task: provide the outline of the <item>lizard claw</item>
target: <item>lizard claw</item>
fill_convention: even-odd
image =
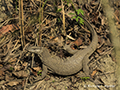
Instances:
[[[46,67],[43,63],[42,67],[43,67],[42,75],[37,77],[34,77],[35,80],[36,78],[35,82],[39,82],[37,81],[44,79],[47,73],[47,65]]]

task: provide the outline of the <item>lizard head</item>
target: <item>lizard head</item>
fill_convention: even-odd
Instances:
[[[26,50],[33,53],[39,54],[43,52],[43,47],[37,46],[29,46]]]

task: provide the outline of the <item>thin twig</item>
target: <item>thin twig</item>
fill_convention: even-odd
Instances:
[[[65,25],[65,15],[64,8],[63,1],[61,0],[62,6],[63,17],[63,21],[62,19],[63,23],[64,34],[66,37]]]

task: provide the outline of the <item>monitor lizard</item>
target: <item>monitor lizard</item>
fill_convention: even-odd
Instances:
[[[46,76],[48,69],[54,73],[58,74],[59,75],[70,75],[74,74],[78,72],[83,68],[83,70],[88,77],[89,75],[89,68],[87,64],[88,64],[89,60],[89,58],[94,51],[96,50],[98,41],[97,33],[96,32],[89,22],[83,17],[85,16],[80,15],[80,17],[82,17],[84,21],[84,24],[88,27],[91,32],[92,36],[92,40],[90,45],[86,48],[82,50],[75,51],[74,55],[73,56],[68,58],[65,60],[64,60],[61,58],[57,56],[53,56],[50,54],[48,49],[44,47],[34,46],[29,46],[26,50],[30,51],[30,52],[38,54],[38,55],[40,58],[42,62],[42,69],[43,69],[42,73],[42,77],[39,79],[43,79]],[[72,50],[68,49],[68,52],[71,53],[71,51]]]

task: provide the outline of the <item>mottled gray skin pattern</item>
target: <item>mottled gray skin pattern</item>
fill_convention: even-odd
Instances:
[[[60,58],[57,56],[53,56],[50,54],[48,49],[44,47],[38,47],[34,46],[32,47],[28,47],[28,49],[27,50],[34,53],[38,54],[41,59],[42,63],[43,63],[43,67],[42,78],[45,77],[45,76],[47,72],[47,68],[48,68],[54,73],[61,75],[70,75],[74,74],[78,72],[83,68],[83,69],[85,73],[85,74],[89,76],[89,68],[87,64],[88,64],[89,60],[89,56],[95,51],[97,47],[98,39],[96,32],[89,23],[84,17],[80,15],[84,20],[84,24],[88,27],[91,32],[92,36],[92,41],[91,43],[86,49],[75,51],[73,56],[69,58],[66,60],[64,60]],[[66,48],[66,49],[70,54],[71,52],[72,48],[70,51],[70,48]]]

